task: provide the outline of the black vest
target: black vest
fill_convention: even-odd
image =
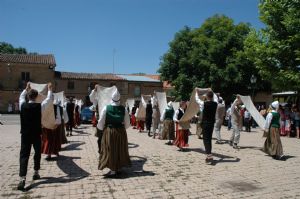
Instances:
[[[61,118],[63,118],[63,108],[59,106],[58,105],[59,109],[59,110]],[[54,105],[54,113],[56,119],[57,111],[57,105]]]
[[[21,123],[21,134],[40,135],[42,131],[41,126],[41,104],[39,103],[23,103],[21,107],[20,117]]]
[[[215,116],[217,107],[217,103],[213,101],[208,101],[204,102],[204,107],[203,111],[202,122],[206,122],[213,123],[215,122]]]
[[[182,117],[184,113],[182,113],[184,112],[180,110],[182,109],[178,109],[179,113],[178,112],[177,120],[180,120]]]

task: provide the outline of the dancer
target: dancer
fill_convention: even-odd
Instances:
[[[203,140],[204,145],[207,156],[205,160],[206,163],[212,163],[213,161],[212,153],[211,152],[212,148],[212,144],[211,143],[215,120],[216,116],[216,112],[218,104],[217,103],[213,101],[214,94],[211,90],[206,93],[206,101],[202,101],[199,97],[197,93],[196,96],[196,101],[203,110],[202,122]]]
[[[104,168],[108,168],[111,170],[104,176],[108,178],[113,178],[118,177],[121,168],[127,166],[131,165],[128,149],[128,142],[126,130],[130,125],[129,117],[127,112],[124,106],[120,105],[120,95],[117,89],[112,95],[112,100],[111,105],[106,106],[101,112],[99,121],[96,127],[103,132],[103,136],[101,145],[101,149],[98,169],[103,170]]]
[[[271,105],[272,110],[271,112],[267,114],[265,126],[265,131],[267,135],[266,142],[265,140],[263,151],[273,157],[274,159],[279,160],[285,160],[283,153],[282,142],[281,144],[280,133],[280,114],[278,113],[279,103],[278,101],[274,101]]]
[[[151,132],[152,118],[153,111],[152,107],[151,100],[149,100],[146,106],[146,118],[145,116],[146,129],[148,132],[148,136],[151,137],[150,130]]]
[[[143,130],[144,132],[144,127],[145,119],[143,118],[138,118],[139,108],[136,109],[135,117],[137,120],[137,130],[139,130],[140,134]]]
[[[69,101],[66,105],[66,108],[69,120],[67,124],[66,125],[67,136],[72,136],[72,129],[74,125],[74,114],[75,104],[73,103],[73,99],[74,98],[70,97]]]
[[[30,84],[31,83],[27,83],[26,89],[22,92],[19,99],[21,127],[21,138],[20,163],[20,172],[19,170],[20,181],[17,188],[19,190],[24,190],[27,172],[28,162],[32,144],[35,151],[34,158],[34,171],[33,180],[36,180],[40,178],[39,171],[40,167],[41,151],[41,135],[42,131],[41,126],[41,119],[42,111],[48,106],[51,101],[52,91],[52,84],[48,82],[48,91],[47,98],[41,103],[36,103],[36,98],[37,100],[38,93],[35,89],[31,89]],[[26,102],[26,94],[29,100],[30,101]]]
[[[158,128],[159,130],[160,118],[160,113],[158,105],[158,101],[156,97],[153,97],[152,100],[152,106],[153,110],[152,119],[152,125],[153,139],[157,138],[156,137],[160,138],[159,132]]]
[[[185,147],[187,147],[189,146],[188,143],[189,129],[187,129],[181,126],[179,123],[180,120],[184,114],[186,107],[186,102],[182,101],[180,103],[180,107],[175,113],[173,119],[176,123],[176,137],[173,143],[175,145],[179,148],[179,151],[183,151]]]
[[[60,135],[63,112],[62,108],[58,106],[59,102],[58,101],[54,101],[54,111],[56,128],[54,129],[52,129],[42,128],[42,154],[46,154],[47,155],[46,159],[47,161],[51,160],[51,155],[54,155],[59,156],[59,151],[61,148],[61,140]]]
[[[223,123],[224,118],[226,110],[225,108],[225,104],[222,98],[220,97],[219,96],[218,103],[216,113],[216,120],[214,128],[214,133],[215,131],[216,137],[217,139],[216,144],[222,144],[221,133],[221,127]]]
[[[168,140],[167,145],[172,145],[172,140],[176,139],[175,138],[175,132],[174,123],[173,119],[175,111],[174,112],[173,106],[171,101],[170,101],[167,106],[167,107],[163,112],[162,117],[161,115],[161,120],[163,123],[162,139],[164,140]]]
[[[242,120],[241,121],[241,116],[240,111],[242,102],[241,101],[239,96],[238,95],[233,103],[232,102],[230,113],[231,111],[231,122],[233,129],[233,131],[231,137],[229,141],[230,146],[233,146],[234,149],[236,149],[238,148],[237,144],[238,145],[240,138],[240,128]]]

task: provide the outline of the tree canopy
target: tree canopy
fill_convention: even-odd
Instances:
[[[261,0],[259,7],[261,21],[265,24],[265,28],[258,31],[252,30],[245,42],[245,51],[247,55],[255,64],[259,70],[259,74],[266,80],[272,82],[272,90],[300,90],[300,0],[281,0],[277,1],[269,0]]]
[[[176,33],[174,39],[169,43],[170,49],[162,56],[160,67],[158,71],[161,75],[162,80],[169,80],[175,87],[175,94],[178,99],[188,100],[194,87],[211,87],[215,92],[219,92],[227,99],[231,99],[232,95],[238,93],[243,94],[247,94],[251,93],[250,79],[253,74],[257,77],[257,89],[264,89],[270,87],[267,83],[262,81],[255,66],[253,61],[249,59],[244,51],[244,41],[251,30],[249,24],[241,23],[235,25],[232,19],[223,15],[215,15],[204,22],[200,28],[193,29],[186,27]]]
[[[0,42],[0,53],[5,54],[27,54],[27,50],[26,49],[21,47],[17,48],[13,47],[11,44],[4,42]]]

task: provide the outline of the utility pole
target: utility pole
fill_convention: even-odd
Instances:
[[[113,74],[115,74],[115,57],[116,49],[114,47],[113,52]]]

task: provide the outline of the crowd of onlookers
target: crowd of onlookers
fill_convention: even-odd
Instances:
[[[283,103],[279,106],[280,120],[280,135],[282,136],[295,137],[300,138],[299,132],[300,120],[300,114],[299,107],[295,104]],[[246,108],[242,106],[240,113],[242,117],[242,124],[244,125],[241,125],[240,130],[244,130],[243,129],[244,126],[246,132],[250,132],[251,131],[251,127],[256,127],[257,125]],[[268,113],[271,109],[265,109],[267,108],[263,105],[259,106],[256,106],[260,114],[265,118]],[[230,110],[230,106],[227,110],[226,114],[226,118],[225,120],[229,131],[231,129]]]

